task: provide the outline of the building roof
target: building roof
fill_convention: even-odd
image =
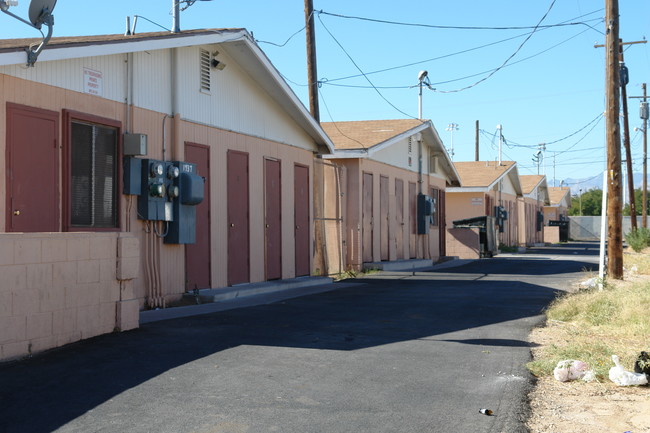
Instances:
[[[461,177],[463,187],[483,187],[488,188],[507,174],[516,167],[516,162],[512,161],[502,161],[500,166],[496,161],[471,161],[467,162],[455,162],[454,164]]]
[[[531,194],[545,179],[545,175],[520,175],[520,180],[523,194]]]
[[[334,146],[331,140],[261,49],[247,30],[239,28],[231,29],[201,29],[185,31],[179,33],[163,32],[155,32],[130,35],[107,35],[68,37],[53,37],[40,55],[35,67],[41,62],[130,53],[204,45],[217,44],[242,67],[251,78],[260,85],[315,142],[326,153],[333,152]],[[25,64],[27,60],[26,49],[30,44],[39,43],[41,39],[10,39],[0,41],[0,65],[10,65]]]
[[[325,122],[320,124],[332,140],[336,150],[367,149],[387,141],[425,123],[424,121],[417,119],[398,119],[394,120],[378,120],[356,121],[334,122]]]
[[[559,206],[564,199],[569,208],[571,206],[570,193],[570,187],[549,187],[548,190],[549,194],[549,198],[551,206]]]
[[[423,143],[429,147],[432,154],[439,157],[439,162],[446,172],[448,183],[452,185],[460,185],[460,178],[435,128],[430,120],[410,119],[396,119],[392,120],[377,120],[334,122],[324,122],[320,124],[330,137],[336,150],[333,154],[323,156],[329,159],[371,158],[374,153],[415,135],[420,134]]]

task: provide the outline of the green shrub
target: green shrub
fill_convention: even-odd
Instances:
[[[634,229],[626,234],[625,238],[630,247],[636,252],[640,252],[646,247],[650,246],[650,229],[643,227]]]

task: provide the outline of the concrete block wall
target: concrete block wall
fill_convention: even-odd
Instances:
[[[138,326],[139,305],[132,292],[130,281],[137,277],[140,251],[138,239],[127,233],[1,233],[0,238],[0,296],[0,362],[25,356],[80,340],[119,330],[133,329]]]
[[[453,228],[447,229],[446,246],[448,256],[455,256],[461,259],[476,259],[480,258],[480,237],[478,228]]]
[[[556,226],[545,226],[544,229],[544,243],[552,243],[550,244],[559,243],[560,241],[560,237],[559,230],[560,228]]]

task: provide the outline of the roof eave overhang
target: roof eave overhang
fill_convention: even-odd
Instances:
[[[334,144],[283,78],[264,53],[254,42],[249,32],[244,29],[226,29],[224,30],[206,30],[205,32],[172,34],[168,37],[145,38],[136,40],[123,39],[110,41],[85,41],[57,46],[56,44],[48,46],[39,56],[39,62],[111,55],[212,44],[221,44],[228,53],[288,114],[315,142],[321,153],[334,153]],[[26,64],[26,52],[20,49],[0,53],[0,65]]]

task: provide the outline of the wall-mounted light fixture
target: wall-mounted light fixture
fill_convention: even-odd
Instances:
[[[226,66],[226,64],[216,59],[220,52],[216,51],[212,53],[212,59],[210,63],[211,67],[216,69],[219,70],[224,70]]]

